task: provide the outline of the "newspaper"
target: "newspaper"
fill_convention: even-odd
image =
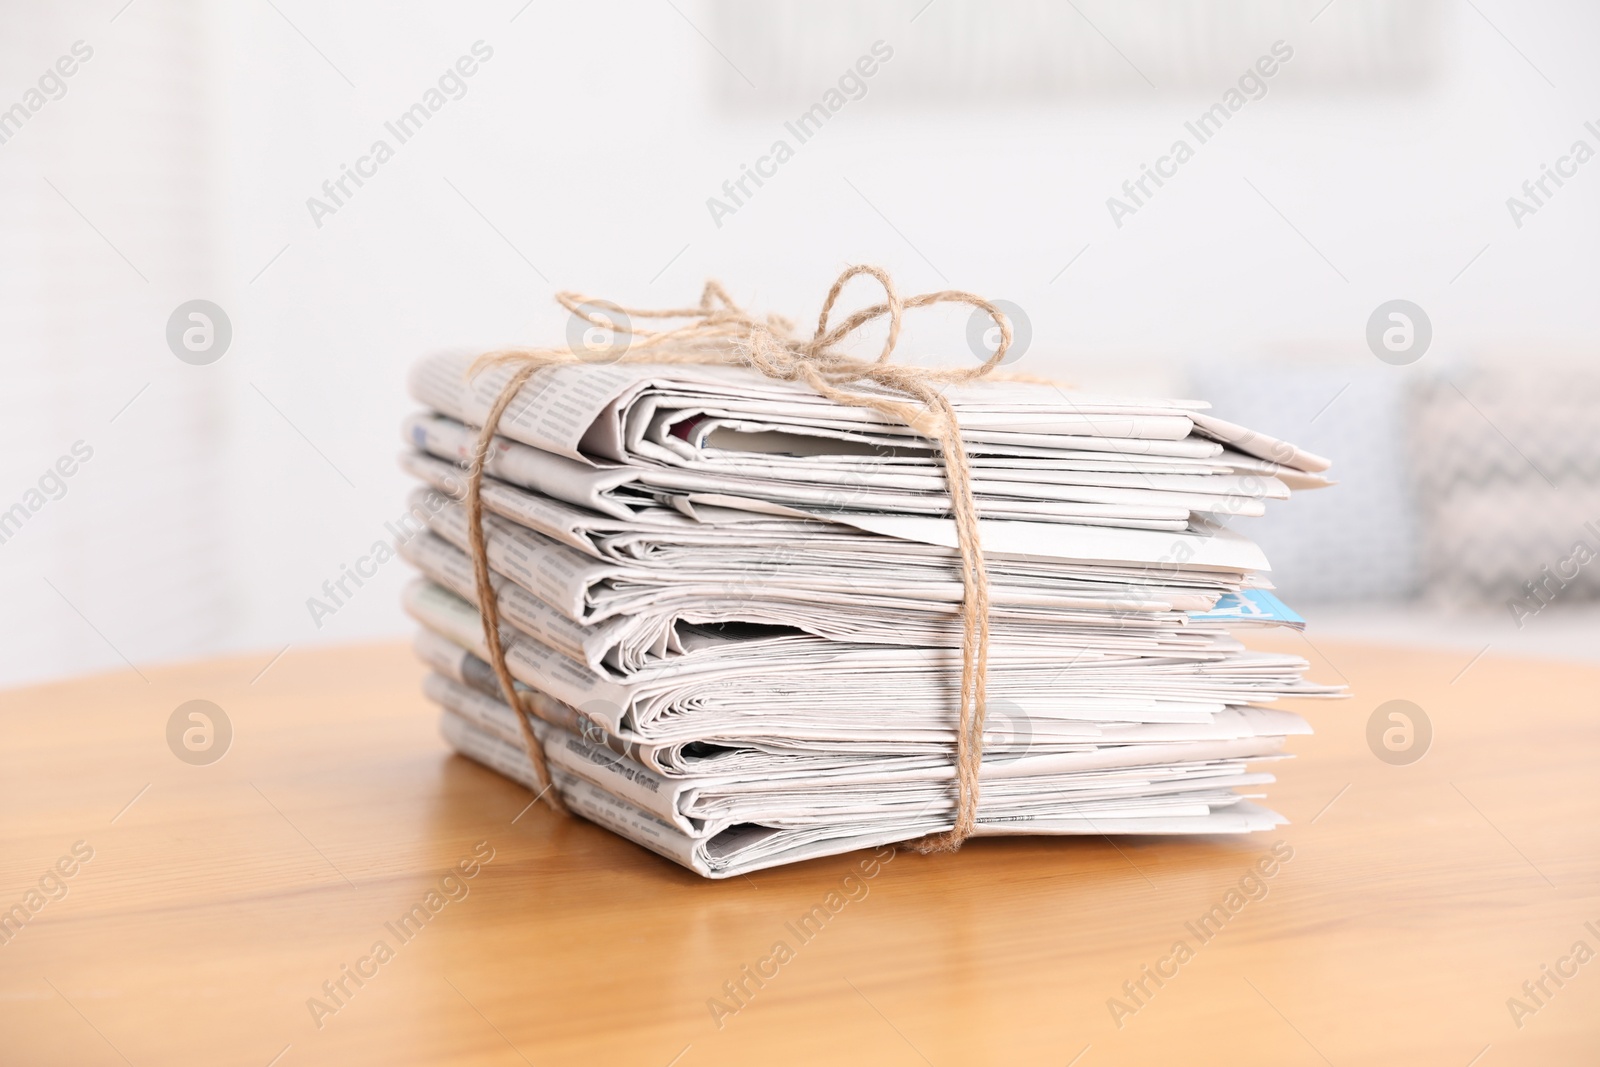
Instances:
[[[794,829],[853,818],[867,822],[899,806],[954,812],[948,784],[955,774],[948,759],[933,755],[852,761],[832,768],[810,765],[775,772],[706,774],[671,779],[576,734],[542,724],[537,724],[550,761],[695,836],[711,836],[748,821]],[[1239,799],[1231,787],[1270,783],[1271,775],[1242,772],[1243,761],[1277,756],[1283,738],[1246,736],[1232,739],[1192,739],[1181,742],[1089,746],[1079,751],[1040,753],[984,764],[985,799],[980,810],[994,817],[1062,806],[1084,813],[1096,806],[1126,809],[1138,802],[1147,810],[1178,804],[1230,805]],[[443,707],[511,744],[521,744],[511,709],[501,701],[434,674],[425,682],[424,693]]]
[[[562,500],[618,515],[633,500],[664,497],[846,520],[839,512],[890,511],[923,518],[922,527],[948,526],[949,499],[932,445],[874,410],[832,404],[795,383],[753,379],[751,372],[732,367],[623,364],[609,367],[558,365],[536,372],[502,418],[490,472]],[[993,521],[1088,521],[1100,526],[1182,531],[1197,514],[1258,515],[1264,500],[1285,498],[1290,487],[1272,474],[1214,463],[1206,473],[1179,473],[1150,459],[1225,459],[1224,435],[1240,454],[1307,475],[1327,468],[1327,460],[1198,413],[1198,403],[1178,401],[1127,403],[1010,382],[948,389],[973,470],[973,491],[984,517]],[[469,380],[470,357],[443,355],[422,360],[411,373],[412,396],[435,412],[407,420],[406,437],[418,449],[446,459],[462,459],[473,436],[465,424],[479,425],[511,372],[495,368]],[[1074,470],[1078,452],[1122,458],[1124,471]]]
[[[582,710],[519,682],[519,693],[539,718],[667,777],[707,774],[746,773],[768,776],[778,773],[805,773],[903,757],[933,757],[948,763],[949,740],[839,738],[818,740],[706,734],[693,743],[644,741],[629,732],[612,733]],[[1284,736],[1310,731],[1304,720],[1291,713],[1263,707],[1228,707],[1206,718],[1176,723],[1118,724],[1062,720],[1020,730],[1020,723],[999,716],[986,735],[986,759],[1005,763],[1025,755],[1083,751],[1096,745],[1231,739],[1272,734]],[[414,645],[419,658],[435,673],[501,702],[499,684],[487,662],[438,632],[422,629]]]
[[[621,517],[631,514],[631,505],[659,494],[706,495],[751,495],[800,508],[896,509],[938,514],[948,510],[949,502],[938,460],[933,454],[903,455],[885,451],[861,456],[780,456],[755,451],[717,462],[682,457],[670,450],[643,452],[661,464],[588,466],[502,438],[494,450],[489,471],[505,480]],[[1063,467],[1077,462],[1069,456],[1029,457],[978,455],[971,456],[974,495],[987,515],[1025,520],[1073,518],[1148,520],[1152,528],[1175,528],[1195,512],[1216,512],[1246,516],[1264,515],[1266,499],[1287,499],[1290,488],[1275,476],[1255,473],[1239,474],[1225,468],[1186,470],[1163,463],[1133,462],[1118,469],[1076,470]],[[471,427],[438,415],[416,415],[407,422],[406,437],[414,446],[441,459],[469,457],[476,434]]]
[[[959,711],[954,695],[961,664],[960,650],[855,644],[789,633],[728,636],[705,631],[686,634],[686,655],[660,666],[628,673],[598,670],[538,641],[521,628],[507,629],[506,663],[514,677],[566,703],[584,707],[609,730],[657,740],[690,738],[707,729],[744,736],[874,737],[919,736],[954,742]],[[1250,652],[1235,644],[1188,657],[1124,654],[1070,662],[1049,648],[991,649],[988,690],[992,701],[1008,701],[1028,717],[1033,731],[1049,730],[1055,721],[1193,722],[1228,704],[1268,703],[1287,696],[1332,696],[1340,690],[1304,681],[1305,659],[1290,654]],[[403,605],[416,620],[484,656],[478,611],[463,594],[421,580],[406,589]]]
[[[562,365],[536,371],[501,417],[485,468],[483,533],[507,664],[570,809],[710,878],[917,837],[953,826],[964,588],[942,459],[934,445],[873,410],[834,404],[803,387],[726,365]],[[1282,699],[1339,697],[1342,688],[1308,681],[1302,656],[1251,651],[1230,631],[1242,626],[1305,624],[1272,594],[1265,556],[1233,526],[1302,491],[1331,485],[1328,460],[1212,416],[1199,401],[1101,398],[1025,383],[984,381],[947,390],[969,459],[988,579],[987,703],[979,834],[1224,833],[1270,828],[1283,820],[1255,802],[1305,720],[1271,706]],[[421,483],[410,503],[420,528],[398,547],[420,576],[403,594],[444,736],[457,751],[523,783],[535,780],[514,713],[487,663],[464,499],[464,465],[509,369],[468,377],[471,357],[446,353],[417,363],[410,392],[427,409],[404,421],[401,466]]]
[[[945,549],[951,559],[957,544],[954,524],[945,519],[880,512],[841,510],[824,514],[760,512],[711,504],[638,506],[629,516],[611,516],[580,502],[524,491],[492,477],[484,479],[482,495],[485,509],[593,555],[602,554],[595,537],[610,533],[648,534],[668,530],[702,544],[712,539],[767,545],[828,539],[844,545],[852,543],[849,530]],[[1198,516],[1177,532],[1159,532],[1053,522],[979,520],[987,558],[1049,559],[1088,564],[1120,564],[1150,572],[1164,568],[1207,569],[1264,573],[1270,569],[1265,556],[1253,542],[1229,529]],[[464,494],[463,472],[458,466],[418,453],[406,453],[400,458],[401,468],[443,493]],[[881,541],[855,539],[857,545],[881,545]]]
[[[917,810],[886,813],[867,825],[834,823],[798,828],[742,823],[710,835],[694,835],[559,764],[552,768],[555,783],[572,811],[709,878],[728,878],[775,866],[918,838],[950,829],[954,818]],[[1130,807],[1007,817],[980,815],[975,836],[1026,834],[1071,835],[1154,834],[1226,834],[1266,830],[1284,824],[1282,817],[1237,795],[1214,805],[1204,801],[1137,812]],[[536,790],[533,766],[519,744],[482,729],[466,717],[446,709],[441,719],[441,733],[458,752]]]

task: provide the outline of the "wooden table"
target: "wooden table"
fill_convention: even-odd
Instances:
[[[1318,735],[1296,740],[1269,799],[1293,825],[1253,838],[978,841],[952,857],[896,856],[870,878],[844,883],[862,857],[837,857],[723,882],[704,881],[591,825],[528,809],[525,791],[447,752],[416,686],[421,673],[400,645],[289,653],[258,678],[265,655],[93,678],[0,696],[0,909],[22,904],[28,919],[0,944],[0,1062],[11,1064],[401,1065],[866,1063],[883,1064],[1439,1064],[1600,1064],[1600,960],[1570,959],[1575,941],[1600,952],[1600,669],[1483,657],[1458,678],[1468,656],[1322,644],[1311,656],[1316,678],[1349,680],[1353,700],[1303,706]],[[1416,701],[1433,721],[1431,751],[1408,767],[1380,762],[1365,740],[1368,714],[1393,697]],[[180,762],[165,739],[173,709],[195,698],[216,702],[234,727],[230,750],[210,766]],[[786,926],[843,888],[852,894],[807,942]],[[794,952],[760,988],[744,974],[783,940]],[[1534,1002],[1522,988],[1545,965],[1577,972]],[[1245,878],[1280,840],[1293,854],[1258,882]],[[1228,917],[1206,941],[1191,928],[1218,903]],[[424,917],[404,941],[393,924],[420,903]],[[734,1001],[723,984],[742,981],[750,994]],[[1508,997],[1533,1009],[1513,1020]]]

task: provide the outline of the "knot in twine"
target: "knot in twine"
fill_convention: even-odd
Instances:
[[[773,314],[760,321],[736,305],[718,282],[708,280],[698,307],[677,309],[612,308],[628,318],[621,324],[607,317],[594,299],[563,291],[555,299],[577,318],[629,337],[624,353],[606,362],[714,364],[750,367],[771,379],[802,382],[818,394],[841,405],[874,409],[938,444],[952,503],[961,563],[963,641],[956,762],[958,801],[954,828],[907,844],[921,853],[956,851],[975,829],[985,716],[989,618],[988,585],[967,459],[956,414],[939,387],[981,379],[1001,363],[1014,338],[1007,316],[986,299],[965,291],[945,290],[901,298],[886,270],[860,264],[844,271],[830,289],[810,340],[794,336],[792,322]],[[514,686],[501,641],[497,597],[491,581],[484,534],[481,488],[486,460],[502,415],[531,375],[546,367],[589,362],[570,349],[517,348],[487,354],[473,364],[469,377],[491,367],[515,367],[484,420],[469,467],[466,499],[476,588],[490,660],[508,704],[516,711],[521,734],[546,802],[557,811],[567,810],[554,785],[543,748],[530,723],[531,712]],[[989,313],[1002,333],[996,350],[979,366],[963,370],[925,368],[891,363],[906,310],[946,302],[967,304]],[[829,328],[829,316],[846,283],[858,274],[873,277],[885,291],[885,302],[860,309]],[[868,362],[836,350],[838,343],[871,321],[888,316],[888,336],[876,361]],[[687,320],[669,328],[651,329],[635,326],[633,320]]]

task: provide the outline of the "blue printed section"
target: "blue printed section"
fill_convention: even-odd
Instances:
[[[1194,621],[1211,622],[1231,622],[1288,625],[1297,628],[1303,628],[1306,622],[1272,593],[1264,590],[1243,590],[1237,593],[1225,594],[1209,612],[1191,612],[1190,616]]]

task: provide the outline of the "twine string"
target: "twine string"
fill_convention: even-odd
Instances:
[[[468,474],[468,525],[476,591],[489,659],[507,703],[513,709],[525,749],[533,765],[540,792],[552,809],[565,813],[566,806],[559,790],[555,789],[543,746],[532,726],[532,712],[517,689],[508,667],[501,639],[497,595],[490,578],[483,524],[482,478],[494,430],[505,410],[526,382],[541,367],[539,363],[529,362],[514,372],[487,415],[483,431],[477,440]]]
[[[770,379],[802,382],[826,400],[879,412],[938,444],[956,526],[962,581],[962,661],[956,753],[957,813],[953,829],[906,845],[923,853],[956,851],[975,829],[982,757],[989,636],[989,592],[970,471],[957,417],[941,387],[980,379],[1000,365],[1014,340],[1006,315],[984,298],[961,290],[943,290],[902,299],[886,270],[859,264],[844,271],[828,292],[811,339],[796,337],[791,321],[771,314],[759,320],[738,306],[718,282],[707,281],[697,308],[623,308],[571,292],[557,293],[556,300],[575,317],[629,339],[623,353],[607,362],[749,366]],[[468,375],[499,367],[513,368],[479,430],[468,471],[466,500],[472,562],[487,651],[504,696],[514,711],[543,796],[554,810],[566,811],[530,716],[506,664],[496,595],[490,576],[480,494],[485,467],[501,417],[529,379],[543,367],[590,362],[568,348],[515,348],[489,353],[475,362]],[[941,303],[964,303],[987,313],[1001,330],[998,347],[983,363],[966,369],[930,368],[892,363],[906,311]],[[883,288],[884,302],[857,309],[829,328],[830,316],[847,283],[858,275],[870,276]],[[868,324],[887,316],[887,336],[877,360],[869,362],[839,351],[836,345]],[[685,320],[659,329],[644,323]]]

